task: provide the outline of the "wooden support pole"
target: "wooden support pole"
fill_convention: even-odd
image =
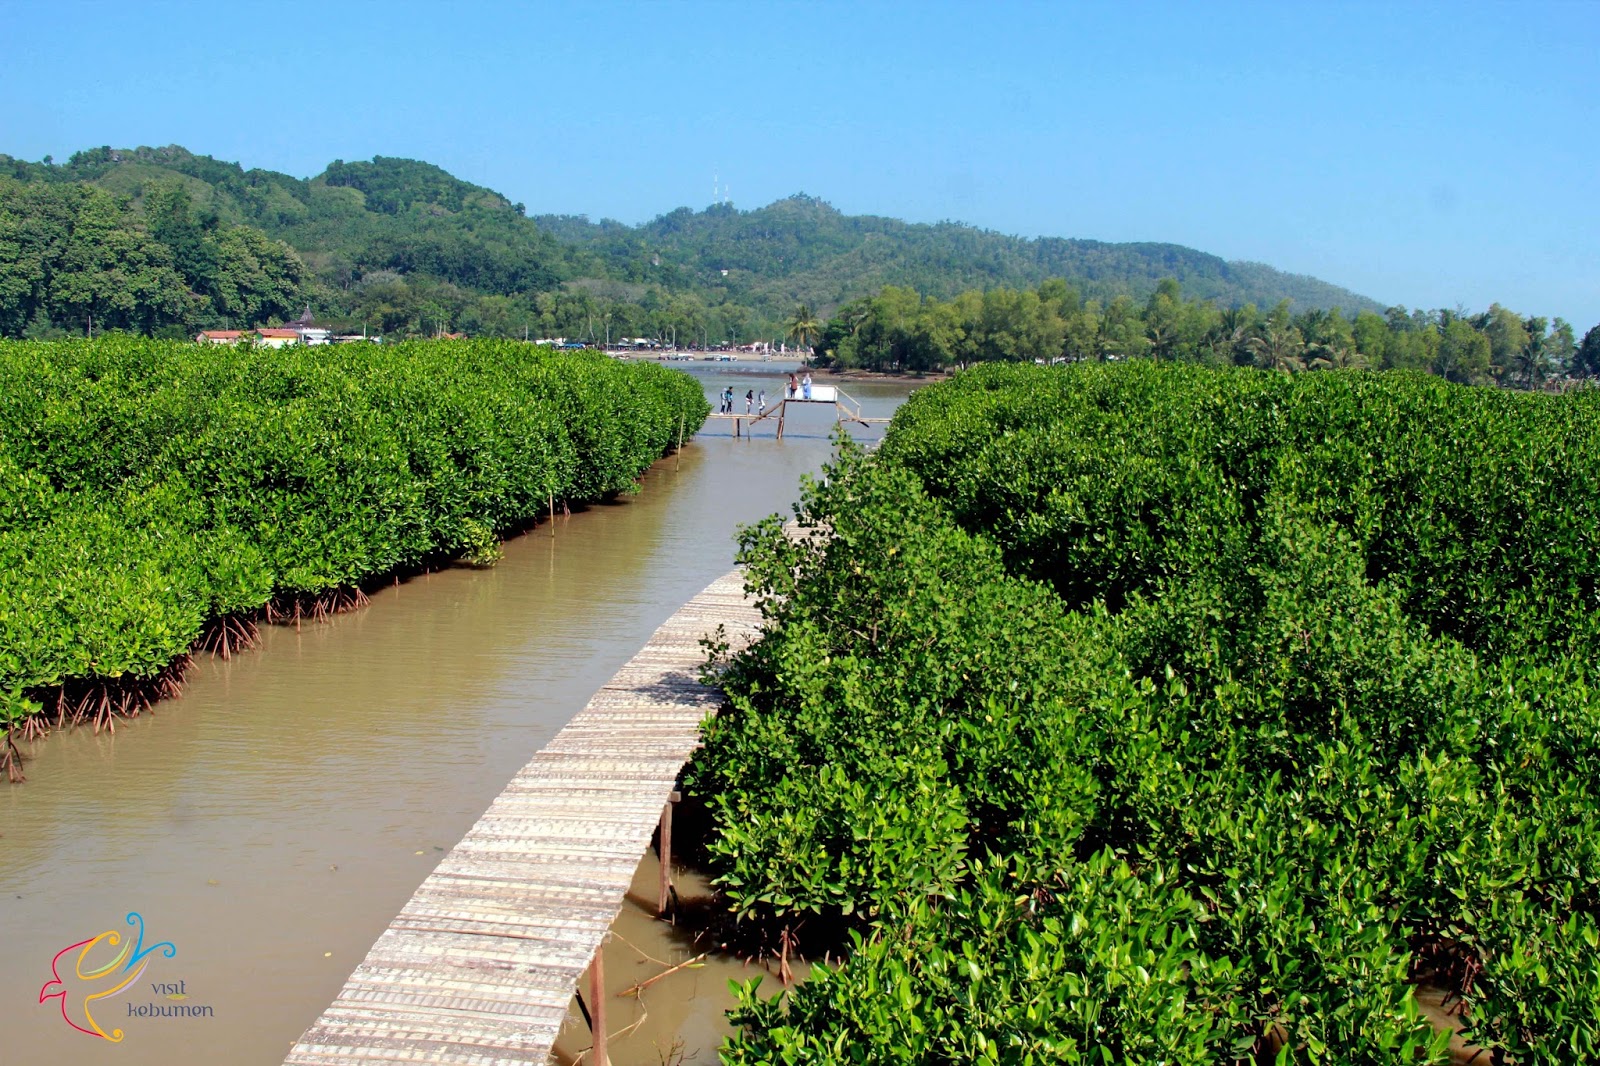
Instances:
[[[672,815],[673,807],[681,797],[681,793],[673,790],[661,815],[658,832],[659,883],[658,888],[658,916],[665,917],[671,900],[672,835]]]
[[[781,440],[784,432],[784,422],[788,400],[784,398],[781,402],[779,413],[777,432],[777,438]]]
[[[551,530],[550,536],[554,538],[556,534],[555,525],[555,514],[553,500],[553,490],[549,494],[549,518]]]
[[[603,954],[604,942],[596,950],[590,969],[590,996],[592,1027],[592,1046],[594,1066],[610,1066],[606,1044],[606,991],[604,981]]]

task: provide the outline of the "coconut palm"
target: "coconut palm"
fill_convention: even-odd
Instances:
[[[786,338],[800,347],[811,347],[820,336],[822,325],[808,306],[802,302],[786,324]]]
[[[1228,308],[1222,311],[1208,333],[1206,342],[1215,360],[1226,363],[1241,363],[1253,359],[1249,344],[1256,330],[1256,316],[1254,309]]]
[[[1307,367],[1303,357],[1305,347],[1300,331],[1287,323],[1269,320],[1258,334],[1249,340],[1248,345],[1257,365],[1264,368],[1281,370],[1292,373],[1302,371]]]
[[[1532,337],[1529,342],[1509,355],[1507,369],[1515,380],[1520,382],[1525,389],[1537,389],[1542,386],[1550,370],[1544,338],[1540,335]]]
[[[1367,358],[1356,350],[1342,345],[1316,344],[1308,346],[1305,350],[1305,361],[1308,369],[1365,369],[1369,364]]]

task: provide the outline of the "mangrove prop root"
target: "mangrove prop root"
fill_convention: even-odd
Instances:
[[[9,782],[16,783],[25,780],[21,767],[22,756],[14,741],[12,732],[9,728],[5,733],[3,746],[0,746],[0,767],[4,768]]]
[[[323,622],[335,615],[362,609],[371,602],[366,591],[359,586],[345,585],[315,593],[279,593],[258,610],[227,615],[211,619],[193,644],[191,654],[184,654],[150,677],[76,678],[30,691],[45,709],[18,724],[23,738],[32,741],[70,725],[91,724],[96,735],[103,729],[114,735],[118,718],[137,717],[160,700],[180,697],[186,671],[193,662],[192,653],[205,652],[225,659],[260,642],[260,622],[299,625],[304,618]],[[0,746],[0,766],[12,781],[23,780],[20,768],[21,754],[9,732]],[[429,573],[436,567],[424,563],[416,572]],[[398,570],[391,575],[396,586],[402,581]]]
[[[729,911],[724,897],[715,893],[685,897],[674,913],[673,923],[683,929],[698,950],[742,960],[747,966],[754,964],[766,968],[787,985],[794,982],[794,962],[829,957],[843,957],[850,947],[849,930],[861,927],[853,921],[837,915],[822,916],[812,915],[792,923],[779,920],[739,920]]]
[[[1414,982],[1431,984],[1444,990],[1452,998],[1463,998],[1472,994],[1475,981],[1483,970],[1483,964],[1475,948],[1466,942],[1436,933],[1424,933],[1412,937],[1413,960],[1411,977]]]
[[[357,586],[342,586],[314,594],[285,593],[275,597],[263,608],[263,617],[271,624],[298,624],[303,620],[324,621],[334,615],[360,609],[370,602],[366,593]]]
[[[117,718],[137,717],[160,700],[176,698],[182,694],[184,676],[192,661],[191,655],[180,656],[152,675],[72,679],[48,689],[32,690],[31,695],[46,707],[54,705],[53,715],[48,711],[34,716],[21,724],[23,737],[36,740],[51,730],[84,723],[91,724],[97,734],[102,728],[114,733]]]
[[[233,614],[213,619],[206,627],[196,644],[197,649],[227,659],[237,652],[253,647],[260,639],[259,628],[254,620],[247,615]]]

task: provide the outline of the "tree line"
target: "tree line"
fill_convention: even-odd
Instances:
[[[1477,315],[1458,310],[1361,310],[1349,316],[1339,308],[1293,311],[1287,299],[1265,312],[1251,304],[1223,308],[1209,300],[1185,298],[1178,281],[1168,278],[1143,303],[1123,294],[1108,300],[1086,299],[1065,280],[1052,279],[1033,289],[998,288],[968,291],[946,301],[904,287],[886,286],[873,296],[848,302],[823,324],[803,305],[790,317],[789,330],[797,339],[815,342],[819,359],[836,367],[888,371],[927,372],[991,361],[1100,362],[1139,359],[1221,365],[1251,365],[1292,372],[1330,368],[1401,368],[1427,371],[1456,382],[1537,388],[1559,378],[1600,376],[1600,326],[1589,329],[1579,341],[1571,324],[1559,317],[1525,316],[1495,303]]]
[[[780,339],[786,311],[800,300],[826,311],[892,283],[948,299],[966,289],[1035,285],[1052,276],[1069,276],[1085,295],[1108,301],[1123,291],[1142,301],[1164,274],[1179,277],[1187,292],[1231,305],[1253,300],[1264,307],[1286,296],[1296,311],[1312,306],[1379,307],[1337,286],[1176,246],[1051,239],[1026,240],[951,223],[930,226],[842,213],[817,198],[799,195],[750,211],[720,202],[700,211],[680,207],[640,226],[561,215],[527,216],[523,205],[422,161],[385,157],[333,164],[309,180],[198,155],[179,146],[121,149],[104,146],[75,153],[65,163],[24,161],[0,154],[0,198],[16,227],[79,184],[104,193],[127,245],[138,246],[124,307],[81,308],[49,279],[62,268],[16,272],[10,268],[27,254],[0,241],[0,276],[6,277],[4,336],[83,331],[110,313],[117,328],[175,335],[197,327],[274,325],[274,304],[292,318],[309,301],[321,320],[341,331],[405,336],[462,331],[477,335],[558,336],[603,342],[610,334],[710,345]],[[260,255],[280,241],[298,255],[296,292],[275,302],[267,279],[244,285],[186,229],[216,242],[225,233]],[[187,197],[188,224],[169,205],[175,189]],[[171,267],[200,301],[183,299],[175,276],[161,267]],[[46,186],[33,200],[18,197],[19,187]],[[178,225],[156,234],[163,209]]]
[[[142,212],[127,200],[88,184],[24,184],[0,175],[0,337],[44,339],[112,330],[173,337],[208,327],[248,327],[287,316],[310,291],[307,268],[297,252],[252,227],[224,223],[213,214],[194,211],[186,189],[174,182],[147,191]]]
[[[192,336],[198,329],[267,326],[298,316],[305,304],[338,330],[401,337],[460,331],[489,337],[571,337],[593,342],[642,337],[688,346],[775,337],[777,320],[720,295],[593,277],[562,281],[543,257],[510,239],[471,238],[474,214],[506,209],[470,200],[459,215],[440,219],[403,201],[394,181],[373,185],[371,196],[397,213],[343,213],[322,203],[294,232],[318,250],[302,253],[249,222],[230,221],[213,201],[201,202],[183,177],[142,184],[137,196],[119,195],[88,182],[0,174],[0,338],[49,339],[112,330],[169,338]],[[321,190],[330,197],[344,197],[367,172],[353,164],[329,171],[342,184]],[[263,205],[286,198],[262,193]]]
[[[799,195],[750,212],[720,203],[698,213],[683,207],[637,227],[566,216],[526,217],[523,206],[422,161],[390,158],[334,163],[312,180],[238,166],[172,147],[79,151],[65,165],[0,157],[0,336],[42,338],[109,328],[162,336],[276,324],[311,304],[318,318],[339,330],[403,337],[462,331],[477,336],[564,337],[596,342],[641,336],[681,346],[816,339],[844,365],[924,370],[997,358],[1156,359],[1264,363],[1290,368],[1351,364],[1426,367],[1459,379],[1528,382],[1591,366],[1565,322],[1518,316],[1498,306],[1481,315],[1391,309],[1325,283],[1174,246],[1014,238],[953,224],[929,226],[841,213],[819,199]],[[833,318],[796,331],[787,310],[798,300]]]

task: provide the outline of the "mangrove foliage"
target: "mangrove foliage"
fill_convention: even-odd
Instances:
[[[727,902],[742,918],[824,946],[851,937],[846,959],[771,1000],[744,988],[728,1063],[1377,1063],[1448,1061],[1451,1028],[1493,1062],[1567,1063],[1600,1059],[1600,573],[1600,394],[1539,395],[1467,388],[1413,373],[1274,374],[1140,363],[1117,366],[983,366],[915,394],[872,457],[848,447],[798,507],[803,536],[791,541],[776,516],[742,534],[742,556],[768,621],[762,638],[721,666],[728,705],[708,723],[690,783],[712,809],[711,863]],[[1424,985],[1446,996],[1442,1029],[1421,1008]]]
[[[0,342],[0,721],[13,724],[43,709],[58,718],[92,717],[101,722],[176,689],[187,655],[197,642],[224,652],[250,638],[255,621],[335,610],[361,602],[364,583],[457,556],[492,559],[501,534],[526,526],[555,506],[599,500],[630,490],[646,467],[699,427],[709,409],[695,380],[665,368],[502,341],[266,348],[200,346],[117,336],[88,342]]]

